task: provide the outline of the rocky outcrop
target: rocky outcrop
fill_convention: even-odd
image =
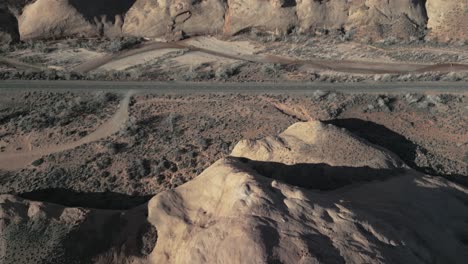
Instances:
[[[83,36],[83,37],[106,36],[113,37],[122,35],[121,29],[123,25],[123,18],[127,11],[133,4],[135,0],[120,0],[116,1],[108,0],[86,0],[82,1],[74,0],[48,0],[26,1],[14,1],[10,0],[10,9],[14,10],[17,16],[19,27],[19,31],[22,39],[50,38],[77,37]]]
[[[253,160],[261,161],[278,162],[290,165],[302,163],[324,163],[334,166],[361,167],[367,166],[375,169],[383,168],[387,169],[392,168],[396,168],[404,166],[403,162],[395,155],[351,134],[347,131],[332,125],[326,125],[320,122],[307,122],[303,123],[296,123],[277,136],[269,137],[258,140],[241,140],[234,148],[231,155],[237,157],[244,157]],[[354,153],[361,153],[358,157]]]
[[[18,23],[16,17],[8,10],[0,7],[0,45],[3,45],[13,43],[19,41],[20,37],[18,29]]]
[[[214,34],[222,33],[225,9],[224,4],[222,0],[190,1],[192,0],[178,0],[174,1],[166,0],[151,1],[145,0],[137,0],[126,16],[123,32],[128,35],[134,35],[150,37],[159,37],[182,31],[186,34],[191,35]]]
[[[68,36],[115,36],[128,35],[144,37],[167,37],[171,40],[173,35],[206,35],[217,34],[232,35],[253,29],[283,34],[293,31],[305,33],[326,32],[334,31],[344,33],[359,39],[377,40],[390,37],[404,39],[425,37],[426,27],[432,29],[430,36],[441,40],[452,39],[468,39],[466,18],[467,0],[460,1],[418,0],[358,0],[354,1],[338,0],[323,1],[311,0],[205,0],[201,1],[179,0],[174,1],[166,0],[82,0],[7,0],[5,4],[16,16],[19,22],[19,29],[22,39],[39,38],[58,38]]]
[[[126,263],[132,260],[139,259],[150,253],[155,244],[157,235],[154,229],[146,220],[147,209],[145,205],[126,211],[108,210],[67,207],[61,205],[27,200],[11,195],[0,195],[0,263],[12,263],[18,264],[35,263],[100,263]]]
[[[359,151],[348,157],[350,149],[356,146],[361,150],[367,143],[362,140],[358,143],[346,133],[336,132],[333,145],[327,128],[316,129],[316,124],[301,123],[293,126],[276,138],[272,137],[249,143],[241,142],[234,151],[238,153],[240,147],[244,156],[261,158],[253,161],[244,157],[221,159],[196,178],[172,191],[161,193],[149,202],[149,221],[158,229],[158,243],[149,258],[149,263],[394,263],[464,262],[468,259],[468,255],[464,250],[464,239],[456,236],[467,225],[468,207],[459,200],[467,201],[468,190],[442,179],[423,175],[408,169],[400,169],[382,165],[396,162],[392,154],[368,144],[367,149],[379,154],[367,164]],[[336,165],[305,163],[309,161],[317,161],[317,156]],[[328,153],[315,153],[322,148],[331,147]],[[351,164],[349,159],[362,160]]]
[[[324,29],[329,30],[340,29],[344,27],[348,20],[349,1],[344,0],[330,1],[297,0],[297,14],[299,21],[299,25],[300,31],[305,33],[309,32],[313,32],[319,29]]]
[[[293,29],[297,24],[296,9],[296,0],[228,0],[228,9],[226,13],[225,21],[224,34],[233,35],[247,29],[256,28],[261,30],[281,33],[285,33],[289,30]]]
[[[356,34],[355,37],[359,38],[368,37],[376,40],[389,37],[393,37],[401,39],[407,39],[411,37],[420,37],[424,36],[424,31],[427,21],[427,17],[425,9],[424,0],[397,0],[393,1],[379,0],[369,0],[367,1],[353,1],[349,7],[349,17],[345,27],[347,31],[353,30]]]
[[[429,19],[427,27],[430,29],[429,37],[443,42],[451,40],[468,40],[468,0],[448,0],[444,1],[440,0],[427,0],[427,12]]]
[[[0,260],[4,263],[252,263],[466,263],[468,259],[466,230],[468,215],[468,189],[444,179],[421,174],[408,168],[392,153],[334,126],[316,122],[296,123],[279,135],[254,141],[242,141],[233,150],[233,156],[218,161],[193,180],[173,190],[164,191],[151,199],[149,203],[127,211],[73,208],[46,203],[29,201],[9,195],[0,195]],[[157,230],[151,229],[148,222]]]
[[[320,31],[352,31],[358,38],[367,37],[374,39],[379,39],[391,36],[404,39],[409,37],[422,35],[427,19],[424,5],[424,1],[401,0],[388,2],[383,0],[363,1],[347,1],[343,0],[329,1],[301,0],[248,0],[227,0],[225,7],[221,0],[214,0],[197,2],[177,1],[173,2],[138,0],[128,14],[124,27],[125,33],[154,37],[161,36],[181,30],[189,35],[223,33],[227,35],[233,35],[254,28],[258,30],[284,34],[294,30],[305,33]],[[224,28],[220,27],[224,22]]]

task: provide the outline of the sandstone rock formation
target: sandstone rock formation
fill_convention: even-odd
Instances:
[[[137,0],[126,16],[125,23],[123,29],[124,33],[128,35],[134,35],[150,37],[160,37],[175,32],[182,31],[189,35],[222,33],[223,22],[224,18],[224,6],[223,1],[219,0],[196,1],[182,0],[173,1],[167,0],[150,1],[146,0]]]
[[[344,27],[348,20],[349,1],[344,0],[328,1],[299,0],[298,0],[297,3],[297,14],[299,21],[300,30],[303,32],[313,32],[318,29],[336,30]]]
[[[449,0],[445,1],[435,0],[427,0],[427,12],[429,19],[427,27],[431,30],[429,36],[438,39],[439,41],[458,40],[468,40],[468,0]]]
[[[18,1],[10,3],[10,8],[16,11],[19,24],[19,29],[22,39],[51,38],[61,38],[71,36],[80,36],[89,37],[105,35],[111,37],[120,36],[123,23],[123,17],[135,0],[121,0],[117,1],[105,0],[86,0],[82,1],[74,0],[38,0],[36,1]]]
[[[365,157],[353,166],[343,166],[348,158],[360,159],[360,151],[350,157],[339,157],[348,155],[354,145],[346,145],[346,141],[355,142],[342,133],[343,141],[335,139],[335,146],[344,145],[336,154],[325,153],[323,159],[329,161],[336,156],[335,165],[304,163],[292,165],[271,161],[280,160],[288,163],[307,162],[307,158],[300,159],[293,153],[299,149],[302,143],[305,150],[300,155],[321,155],[314,152],[320,150],[319,144],[324,143],[324,147],[332,146],[328,140],[317,139],[317,132],[329,133],[315,124],[296,124],[277,138],[269,138],[248,145],[253,154],[246,151],[245,142],[240,144],[247,156],[260,157],[263,161],[256,161],[243,158],[227,158],[217,162],[192,181],[174,190],[159,194],[149,202],[149,220],[158,229],[158,243],[149,258],[150,263],[389,263],[411,263],[446,262],[461,263],[467,260],[465,231],[467,227],[468,209],[466,205],[468,189],[439,178],[423,175],[408,169],[373,168],[375,160],[364,166]],[[375,148],[374,153],[385,153]],[[387,152],[385,158],[394,156]],[[383,159],[376,164],[386,164]],[[323,193],[317,189],[330,190]]]
[[[441,40],[452,39],[468,39],[466,18],[467,0],[460,1],[420,0],[358,0],[354,1],[338,0],[321,1],[311,0],[212,0],[199,1],[179,0],[174,1],[164,0],[95,0],[36,0],[7,0],[4,4],[15,14],[19,22],[19,29],[22,39],[41,38],[59,38],[67,36],[107,36],[112,37],[126,35],[145,37],[163,37],[183,33],[190,36],[219,34],[232,35],[255,28],[255,29],[282,34],[293,31],[305,33],[324,32],[346,32],[358,39],[368,38],[374,40],[392,37],[401,39],[424,38],[426,26],[432,29],[431,36]]]
[[[228,9],[225,18],[225,34],[232,35],[247,29],[256,28],[261,30],[284,33],[293,28],[297,25],[296,8],[296,1],[292,0],[228,0]]]
[[[307,122],[303,123],[296,123],[277,136],[264,138],[256,141],[248,140],[244,140],[238,143],[234,148],[231,155],[237,157],[244,157],[252,160],[274,162],[278,162],[289,165],[304,163],[308,163],[312,164],[323,163],[333,166],[362,167],[367,166],[378,169],[381,168],[398,168],[403,166],[402,161],[392,153],[381,149],[364,140],[353,135],[347,131],[332,125],[326,125],[320,122]],[[357,157],[356,153],[361,153]]]
[[[173,190],[165,191],[155,196],[148,204],[126,211],[71,208],[38,202],[27,201],[10,195],[0,196],[0,260],[4,263],[26,263],[57,259],[65,263],[72,263],[84,257],[92,263],[340,263],[465,263],[468,259],[467,245],[468,189],[442,178],[421,174],[407,167],[393,154],[336,127],[318,122],[296,123],[277,137],[269,137],[255,141],[242,141],[235,148],[232,154],[239,157],[228,157],[218,161],[193,180]],[[157,232],[148,232],[147,220],[156,228]],[[154,238],[143,246],[141,236]]]
[[[369,0],[367,1],[353,1],[349,7],[349,18],[346,26],[347,30],[355,30],[357,38],[369,37],[374,39],[378,39],[392,37],[403,39],[407,39],[411,37],[418,37],[422,36],[427,22],[427,17],[423,0],[397,0],[393,1],[377,0]]]
[[[110,261],[106,263],[120,263],[141,258],[151,252],[157,236],[153,228],[146,220],[146,206],[142,206],[126,211],[90,209],[80,208],[70,208],[55,204],[31,201],[10,195],[0,195],[0,262],[5,264],[50,263],[92,263],[101,260]]]

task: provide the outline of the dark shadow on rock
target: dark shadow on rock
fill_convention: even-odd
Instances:
[[[428,17],[427,10],[426,6],[427,0],[414,0],[412,1],[416,3],[416,5],[420,5],[423,13],[424,18],[426,21],[427,24]]]
[[[308,247],[308,251],[321,263],[333,263],[337,264],[346,263],[345,259],[341,256],[340,252],[333,244],[330,238],[317,232],[316,234],[310,234],[304,235]]]
[[[136,0],[69,0],[70,4],[81,14],[82,14],[84,18],[90,22],[94,22],[95,17],[100,21],[102,16],[106,16],[107,20],[115,24],[115,16],[118,15],[124,16],[131,7],[132,7]]]
[[[297,5],[296,0],[285,0],[282,5],[281,7],[286,8],[291,7],[295,7]]]
[[[295,186],[308,189],[327,190],[332,190],[356,183],[364,182],[368,182],[376,180],[384,180],[394,176],[401,175],[405,169],[376,169],[368,167],[355,167],[333,166],[324,163],[316,164],[301,164],[287,165],[282,163],[258,161],[251,160],[244,158],[239,159],[246,164],[257,173],[265,177],[273,179]]]
[[[37,190],[30,192],[16,194],[25,199],[62,205],[68,207],[79,207],[100,209],[119,210],[127,210],[146,203],[153,197],[152,195],[140,196],[135,196],[118,193],[110,192],[93,193],[79,192],[73,190],[60,188],[52,188],[48,189]]]
[[[18,42],[20,39],[19,29],[18,22],[17,18],[6,8],[1,6],[1,3],[0,6],[0,32],[4,33],[0,37],[0,45],[14,43]]]
[[[432,168],[440,164],[433,164],[433,167],[425,167],[418,166],[415,162],[418,151],[426,155],[433,155],[426,149],[414,143],[403,136],[382,125],[369,121],[353,118],[348,119],[337,119],[324,122],[327,124],[332,124],[338,127],[344,128],[356,135],[374,144],[382,147],[396,154],[409,166],[423,173],[438,176],[442,176],[448,179],[453,180],[458,183],[468,186],[468,181],[464,179],[464,175],[441,173]],[[438,157],[433,160],[441,159],[448,160],[446,157]]]

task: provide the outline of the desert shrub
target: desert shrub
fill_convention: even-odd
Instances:
[[[205,69],[208,68],[207,65],[201,65],[197,67],[191,67],[189,68],[181,74],[179,74],[175,75],[176,79],[181,79],[185,81],[196,81],[207,80],[211,79],[215,77],[215,73],[210,69]]]
[[[282,69],[282,65],[280,64],[268,63],[270,64],[266,64],[262,65],[261,71],[266,75],[270,76],[274,76],[277,77],[280,73]]]
[[[2,54],[7,53],[11,51],[11,49],[10,45],[6,44],[2,45],[0,45],[0,54]]]
[[[127,170],[127,175],[132,179],[140,179],[149,175],[151,171],[151,167],[149,161],[145,159],[138,159],[134,161],[133,161],[128,165]]]
[[[22,50],[29,49],[36,52],[43,53],[49,53],[55,49],[50,45],[50,44],[45,41],[41,40],[28,40],[30,41],[20,42],[11,46],[10,50],[12,51],[17,50]]]
[[[103,103],[112,102],[118,100],[119,96],[115,93],[107,92],[99,92],[98,94],[97,92],[96,98],[95,96],[97,102]]]
[[[230,77],[237,75],[240,71],[240,69],[246,64],[242,63],[238,63],[231,65],[232,64],[220,66],[216,71],[215,74],[216,77],[222,79],[227,79]]]
[[[127,49],[129,49],[141,43],[142,42],[142,38],[132,37],[127,37],[123,38],[117,39],[112,39],[108,44],[104,46],[105,51],[114,53],[117,52]]]
[[[380,43],[386,46],[389,46],[394,45],[398,43],[398,40],[394,37],[388,37],[386,38]]]
[[[41,64],[45,63],[45,58],[39,55],[30,55],[32,56],[27,56],[20,58],[20,60],[26,63],[37,64]]]

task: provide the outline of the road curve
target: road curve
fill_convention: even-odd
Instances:
[[[5,170],[12,170],[22,168],[28,165],[32,162],[40,157],[76,148],[82,145],[90,143],[112,135],[120,130],[127,121],[129,116],[129,104],[133,91],[128,91],[124,98],[121,101],[118,109],[111,118],[101,125],[93,132],[77,141],[57,145],[53,145],[30,150],[21,151],[12,153],[10,152],[0,153],[0,169]]]
[[[456,63],[436,64],[426,64],[406,63],[402,62],[398,63],[354,61],[346,60],[330,60],[314,59],[302,60],[288,57],[269,54],[231,54],[217,50],[213,50],[206,48],[190,45],[184,40],[177,42],[172,42],[168,43],[162,42],[155,42],[142,44],[134,49],[121,51],[113,54],[108,54],[96,59],[88,61],[72,69],[74,71],[85,73],[99,68],[109,63],[141,54],[149,52],[168,48],[192,51],[196,51],[224,58],[240,60],[249,62],[266,63],[276,63],[286,65],[296,65],[300,67],[315,70],[327,70],[348,73],[375,74],[382,74],[386,73],[393,74],[420,73],[435,71],[445,72],[468,71],[468,65]]]

